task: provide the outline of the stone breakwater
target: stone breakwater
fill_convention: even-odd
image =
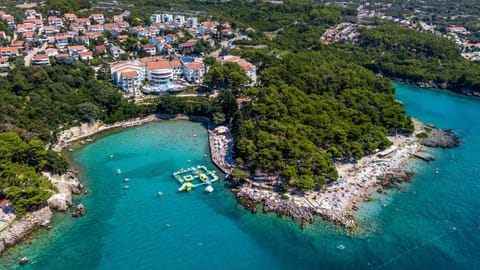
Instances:
[[[0,232],[0,254],[7,248],[12,246],[19,242],[23,239],[30,233],[35,230],[41,227],[48,227],[53,214],[49,207],[44,207],[39,210],[30,213],[26,216],[19,220],[15,220],[6,228]]]

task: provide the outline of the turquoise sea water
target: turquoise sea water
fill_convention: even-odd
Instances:
[[[10,250],[0,260],[0,268],[43,269],[476,269],[480,264],[480,125],[480,99],[461,96],[444,91],[420,89],[397,84],[397,98],[403,101],[408,114],[424,122],[455,130],[462,138],[462,145],[457,149],[431,151],[438,158],[432,163],[412,161],[410,165],[418,172],[412,184],[403,185],[400,190],[367,204],[357,213],[363,226],[360,235],[350,236],[340,229],[320,220],[302,230],[298,224],[272,215],[252,214],[240,208],[221,181],[214,184],[215,192],[208,194],[199,188],[189,193],[177,193],[178,184],[171,175],[174,170],[194,164],[202,164],[214,169],[209,159],[206,129],[200,124],[180,121],[155,123],[117,133],[101,139],[75,152],[73,158],[80,167],[82,179],[89,191],[89,195],[77,197],[77,201],[85,204],[88,210],[85,217],[74,219],[68,215],[58,215],[54,221],[54,229],[38,233],[26,244]],[[30,257],[29,265],[17,266],[18,259],[24,256]],[[163,197],[156,197],[159,191],[163,192]],[[129,182],[122,182],[128,176]]]

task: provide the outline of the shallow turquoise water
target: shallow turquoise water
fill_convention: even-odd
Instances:
[[[321,220],[303,230],[296,223],[272,215],[252,214],[239,207],[221,181],[214,184],[216,191],[208,195],[200,188],[188,193],[176,193],[178,185],[170,175],[174,170],[194,164],[202,164],[214,168],[205,155],[208,151],[206,130],[200,123],[172,122],[153,123],[106,137],[74,153],[74,159],[81,165],[82,177],[90,193],[77,199],[88,207],[88,213],[84,218],[74,219],[67,215],[56,216],[54,230],[37,234],[31,245],[24,245],[9,252],[1,259],[1,266],[9,269],[17,267],[18,259],[27,255],[32,263],[18,268],[31,269],[265,269],[473,269],[480,265],[480,157],[480,99],[456,95],[445,91],[420,89],[397,84],[397,98],[404,102],[409,115],[440,127],[454,129],[463,139],[462,145],[456,149],[432,151],[438,159],[431,163],[413,161],[410,165],[418,172],[412,184],[403,185],[401,190],[365,205],[358,213],[363,225],[361,235],[352,237]],[[125,176],[129,178],[129,190],[123,190]],[[158,190],[165,194],[157,198]],[[439,168],[439,174],[434,174],[435,168]],[[116,175],[119,167],[122,175]]]

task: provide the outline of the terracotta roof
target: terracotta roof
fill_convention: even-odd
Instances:
[[[182,65],[181,61],[179,60],[174,60],[170,61],[170,62],[173,67],[181,67]]]
[[[4,63],[8,62],[8,58],[4,57],[0,57],[0,63]]]
[[[126,72],[123,72],[121,73],[122,77],[130,78],[134,78],[138,75],[136,71],[130,71]]]
[[[50,58],[46,55],[35,55],[34,58],[34,60],[43,60],[48,59]]]
[[[186,66],[190,69],[194,70],[198,70],[202,69],[204,65],[202,63],[194,62],[188,62],[190,63],[186,63],[185,66]]]
[[[157,69],[168,69],[172,68],[172,67],[169,61],[165,60],[161,60],[159,61],[155,61],[149,62],[146,64],[148,69],[154,70]]]

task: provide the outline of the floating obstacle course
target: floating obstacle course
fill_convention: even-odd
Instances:
[[[218,180],[219,178],[213,170],[211,171],[206,168],[206,166],[198,165],[198,166],[185,169],[181,168],[181,169],[173,173],[174,178],[178,181],[181,185],[178,191],[189,191],[199,186],[204,185],[209,185],[214,182]]]

